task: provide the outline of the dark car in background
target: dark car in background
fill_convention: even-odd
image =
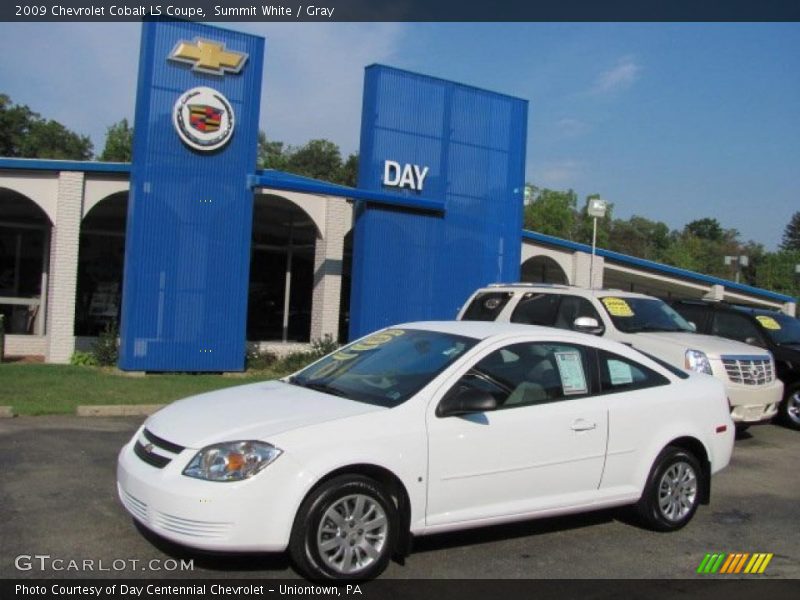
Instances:
[[[776,311],[712,301],[696,300],[679,300],[672,303],[672,307],[686,319],[695,325],[698,332],[732,339],[768,349],[774,356],[778,378],[784,382],[784,397],[776,417],[791,429],[800,430],[800,320]]]

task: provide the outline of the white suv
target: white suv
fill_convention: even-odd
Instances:
[[[605,336],[633,347],[686,370],[710,374],[724,382],[730,405],[732,418],[740,427],[771,419],[776,413],[783,393],[783,383],[776,377],[774,359],[770,353],[761,348],[722,338],[695,333],[695,328],[662,300],[641,294],[616,290],[594,290],[562,285],[534,284],[496,284],[477,290],[458,313],[458,320],[499,321],[549,326]]]

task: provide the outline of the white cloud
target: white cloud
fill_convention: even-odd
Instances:
[[[533,167],[528,178],[538,186],[555,188],[564,187],[576,187],[576,181],[580,175],[584,166],[582,162],[571,159],[562,159],[564,160],[549,161]]]
[[[590,130],[590,126],[588,124],[581,120],[569,117],[564,117],[556,121],[555,124],[557,130],[560,135],[568,138],[577,137],[586,133]]]
[[[620,59],[615,66],[601,73],[597,78],[591,90],[592,94],[609,94],[626,89],[632,85],[639,76],[642,68],[632,57],[628,56]]]

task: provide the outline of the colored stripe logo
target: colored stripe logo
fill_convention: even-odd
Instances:
[[[706,553],[703,559],[697,569],[697,574],[760,574],[764,573],[774,554],[770,553]]]

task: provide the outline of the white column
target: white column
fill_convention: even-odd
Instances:
[[[598,289],[603,288],[604,257],[596,255],[594,258],[593,281],[590,282],[590,278],[591,262],[592,258],[590,253],[582,252],[575,252],[573,256],[573,275],[571,279],[574,285],[581,287],[588,288],[592,287]]]
[[[84,188],[84,172],[61,172],[59,176],[56,209],[56,217],[52,232],[50,248],[50,270],[47,315],[47,326],[48,340],[46,360],[52,363],[68,363],[74,349],[74,321],[76,297],[79,240]]]
[[[315,251],[314,268],[314,282],[311,317],[311,340],[321,339],[327,334],[337,341],[338,335],[344,238],[352,223],[352,207],[345,200],[337,198],[328,198],[325,220],[325,235],[323,239],[317,239]]]

